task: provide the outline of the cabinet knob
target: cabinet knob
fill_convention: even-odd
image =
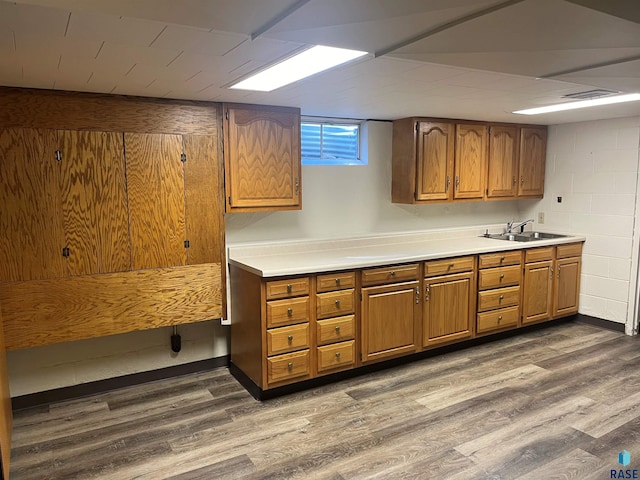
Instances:
[[[287,293],[291,293],[292,291],[292,286],[291,284],[287,284]]]
[[[521,176],[521,186],[524,186],[524,176]]]
[[[288,365],[288,370],[292,370],[293,368],[293,362],[289,362]]]
[[[396,273],[395,271],[391,271],[390,274],[393,278],[396,274]]]
[[[500,259],[500,263],[503,263],[505,259],[505,256],[501,256]]]
[[[504,299],[504,295],[500,295],[499,298],[500,302],[501,301]]]
[[[504,278],[504,274],[500,274],[500,280],[503,280]]]
[[[288,316],[292,316],[293,312],[293,309],[292,308],[288,308],[287,311]]]
[[[454,263],[450,263],[448,267],[450,269],[452,269],[455,265]]]
[[[340,278],[336,278],[335,281],[336,286],[340,286],[341,281]]]
[[[289,335],[288,338],[288,342],[291,343],[292,343],[293,339],[293,335]]]
[[[340,300],[335,300],[335,304],[336,308],[340,308]]]
[[[500,315],[498,317],[498,322],[502,321],[503,317],[504,316]]]
[[[339,334],[340,332],[340,326],[336,326],[335,329],[336,333]]]
[[[338,360],[340,359],[341,355],[341,353],[340,352],[336,352],[336,353],[335,355]]]

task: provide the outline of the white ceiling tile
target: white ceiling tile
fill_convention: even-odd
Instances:
[[[53,38],[64,36],[70,12],[65,10],[61,10],[56,8],[48,8],[31,5],[16,4],[12,2],[0,1],[0,28],[4,28],[15,31],[30,32],[37,32],[42,36],[47,36]]]
[[[153,41],[152,46],[155,48],[185,50],[198,53],[220,56],[237,46],[249,37],[245,35],[217,32],[213,32],[191,27],[168,25],[157,38]]]
[[[149,46],[162,31],[166,25],[158,22],[101,14],[82,12],[73,12],[66,33],[67,38],[77,41],[93,40],[119,43],[134,46]]]
[[[130,65],[135,64],[158,68],[165,67],[182,52],[178,49],[169,49],[150,47],[124,45],[119,43],[105,42],[101,47],[96,59],[107,64],[122,63]]]

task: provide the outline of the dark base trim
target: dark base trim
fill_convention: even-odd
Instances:
[[[600,318],[582,314],[577,314],[575,320],[578,322],[583,323],[602,328],[615,331],[625,333],[625,324],[602,319]]]
[[[329,384],[416,361],[442,354],[456,351],[510,337],[548,327],[552,324],[556,324],[575,320],[577,316],[570,316],[549,322],[543,322],[536,324],[455,343],[392,359],[343,371],[266,390],[262,389],[238,367],[231,362],[229,366],[229,371],[248,392],[257,400],[261,401]]]
[[[150,371],[142,372],[66,387],[64,387],[11,398],[13,411],[52,403],[106,392],[126,387],[203,371],[210,370],[221,367],[229,366],[230,355],[183,364]]]

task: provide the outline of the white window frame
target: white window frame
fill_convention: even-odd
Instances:
[[[367,165],[367,159],[362,156],[363,148],[362,149],[363,136],[362,134],[363,130],[364,121],[356,119],[338,118],[328,117],[301,116],[301,125],[305,123],[324,125],[333,125],[358,126],[358,151],[356,159],[348,158],[328,158],[306,157],[302,156],[302,166],[335,166],[346,165],[350,166],[359,165]]]

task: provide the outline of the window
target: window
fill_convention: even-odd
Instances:
[[[302,119],[301,126],[302,165],[362,165],[368,163],[360,158],[360,123],[355,121],[336,119],[330,120]]]

